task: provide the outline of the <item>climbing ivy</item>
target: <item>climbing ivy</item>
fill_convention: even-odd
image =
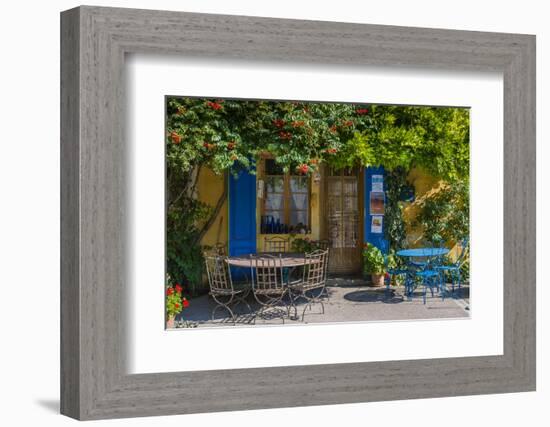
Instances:
[[[387,239],[391,248],[398,250],[404,247],[406,238],[406,228],[403,216],[403,206],[402,201],[405,195],[409,192],[411,187],[407,180],[408,171],[404,168],[400,166],[387,172],[385,180],[386,188],[386,200],[384,220],[385,224],[384,230],[386,239]]]
[[[420,211],[416,217],[415,224],[422,227],[426,239],[433,243],[443,240],[447,242],[460,242],[469,236],[469,180],[466,179],[443,184],[440,189],[420,202]]]
[[[356,132],[353,137],[345,143],[338,160],[342,165],[351,166],[355,164],[366,166],[384,166],[388,171],[399,167],[409,171],[412,167],[421,167],[434,176],[449,181],[454,181],[467,178],[469,171],[469,110],[464,108],[383,106],[370,106],[370,124],[365,126],[362,132]]]

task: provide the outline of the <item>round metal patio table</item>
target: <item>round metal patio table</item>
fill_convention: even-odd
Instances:
[[[304,254],[300,253],[259,253],[257,254],[250,254],[255,257],[252,259],[273,259],[273,256],[277,257],[281,256],[281,263],[283,268],[291,268],[305,265],[306,261]],[[235,267],[247,268],[251,268],[251,258],[249,253],[249,255],[232,256],[227,258],[228,264]],[[262,255],[269,255],[263,258]]]
[[[412,249],[405,249],[397,251],[396,255],[404,257],[414,258],[419,257],[429,257],[427,258],[445,255],[449,253],[449,249],[443,248],[414,248]]]
[[[286,282],[292,271],[297,267],[306,265],[306,261],[305,254],[301,253],[285,253],[263,252],[264,253],[249,254],[247,255],[233,256],[226,258],[227,263],[232,267],[243,268],[249,268],[253,267],[251,260],[257,259],[272,260],[276,257],[281,259],[281,266],[286,272],[287,277],[284,282]],[[294,302],[291,295],[291,306],[295,307]],[[290,316],[290,319],[295,320],[299,319],[295,316]],[[309,262],[317,262],[310,259]],[[252,254],[254,258],[250,258]]]
[[[415,280],[410,278],[419,269],[423,269],[429,266],[432,258],[445,255],[449,253],[449,249],[445,248],[428,248],[419,248],[405,249],[397,251],[396,255],[403,257],[411,258],[407,270],[408,268],[407,278],[405,282],[406,294],[410,296],[416,287]],[[411,260],[414,258],[426,258],[429,260],[425,262],[416,262]]]

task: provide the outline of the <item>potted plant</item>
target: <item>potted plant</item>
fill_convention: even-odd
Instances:
[[[175,318],[177,314],[181,313],[181,311],[189,306],[188,300],[182,295],[183,289],[178,283],[173,286],[168,286],[166,290],[166,325],[167,329],[174,328],[175,326]]]
[[[313,252],[316,248],[315,243],[311,241],[308,237],[304,238],[293,238],[292,242],[291,247],[294,252],[303,253],[308,253]]]
[[[365,243],[363,251],[363,270],[365,275],[370,274],[371,280],[373,286],[384,286],[385,270],[385,266],[384,257],[380,249],[369,243]]]

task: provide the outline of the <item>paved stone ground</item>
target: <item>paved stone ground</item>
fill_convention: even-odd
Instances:
[[[404,288],[398,288],[390,295],[386,295],[385,288],[378,288],[370,287],[361,279],[333,279],[328,279],[327,286],[329,298],[324,300],[325,311],[323,315],[320,304],[316,304],[305,311],[304,323],[300,318],[296,320],[290,319],[282,309],[272,311],[267,318],[256,317],[255,325],[283,324],[288,325],[294,324],[348,322],[406,320],[413,320],[441,318],[469,318],[469,289],[467,285],[463,286],[461,292],[454,297],[448,297],[443,300],[436,294],[433,298],[428,291],[427,302],[424,306],[422,299],[422,291],[419,287],[411,299],[404,296]],[[176,321],[177,327],[212,327],[233,325],[226,310],[218,309],[214,322],[211,319],[211,313],[215,305],[211,298],[205,295],[192,300],[190,305]],[[237,308],[237,326],[249,326],[254,325],[254,316],[247,313],[247,308],[242,305]],[[297,301],[297,309],[300,316],[305,306],[305,301]],[[247,300],[254,311],[258,307],[251,294]]]

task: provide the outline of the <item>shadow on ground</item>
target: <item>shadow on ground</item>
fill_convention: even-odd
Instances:
[[[346,300],[354,302],[370,303],[374,303],[379,302],[387,304],[393,304],[402,303],[405,299],[402,295],[398,294],[394,291],[386,292],[386,290],[375,290],[367,289],[365,290],[360,290],[347,293],[342,297]]]

